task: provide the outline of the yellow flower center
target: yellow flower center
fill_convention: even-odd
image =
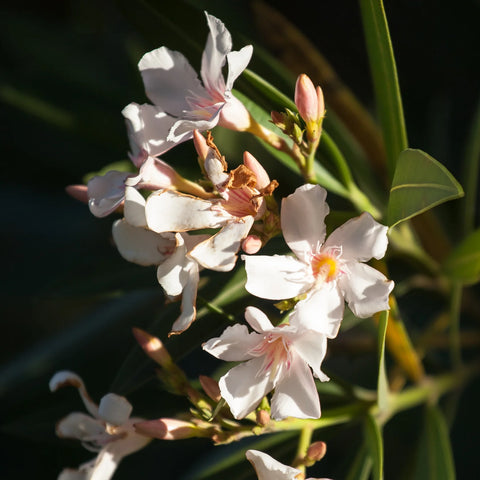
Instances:
[[[322,279],[326,282],[332,281],[336,276],[338,272],[338,267],[336,259],[324,254],[317,254],[313,256],[311,262],[311,266],[313,274],[316,278]]]

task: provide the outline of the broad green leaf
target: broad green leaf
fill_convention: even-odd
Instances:
[[[360,0],[361,11],[367,49],[374,85],[375,97],[383,134],[387,155],[387,165],[390,178],[393,175],[399,153],[408,146],[402,103],[396,67],[387,21],[382,0]]]
[[[368,452],[365,444],[363,444],[356,454],[354,461],[347,475],[346,480],[369,480],[372,468],[372,460]]]
[[[382,311],[379,317],[378,330],[378,354],[379,364],[377,388],[377,403],[380,411],[385,411],[387,408],[389,391],[385,363],[385,341],[389,315],[388,311]]]
[[[426,211],[442,203],[463,196],[463,190],[461,186],[447,169],[443,165],[421,150],[413,149],[406,149],[400,153],[390,193],[387,216],[387,222],[390,227]]]
[[[414,480],[455,480],[455,470],[448,430],[444,417],[438,406],[432,405],[426,407],[425,422],[418,449],[415,469],[411,478]]]
[[[447,258],[443,267],[446,274],[453,279],[464,284],[471,284],[480,281],[480,229],[477,229],[465,238],[451,253]]]
[[[383,460],[384,456],[383,449],[383,440],[381,428],[374,416],[368,415],[365,421],[365,435],[366,443],[372,462],[373,480],[383,480]]]

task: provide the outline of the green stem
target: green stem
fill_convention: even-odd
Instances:
[[[301,430],[298,444],[296,457],[292,465],[293,467],[298,468],[304,475],[306,471],[306,467],[304,462],[309,447],[311,443],[312,433],[313,435],[313,430],[310,426],[306,426]]]
[[[452,287],[450,302],[450,328],[451,350],[451,359],[453,367],[456,369],[460,368],[462,364],[461,353],[460,324],[460,315],[462,291],[462,287],[460,283],[454,283]]]

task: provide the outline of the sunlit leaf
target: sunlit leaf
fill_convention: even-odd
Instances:
[[[410,477],[414,480],[455,480],[455,471],[448,430],[444,417],[438,406],[432,405],[426,407],[425,423],[417,452],[417,457],[414,474]]]
[[[453,251],[448,257],[444,264],[444,270],[449,277],[462,283],[467,284],[477,283],[480,279],[480,228],[466,237]]]
[[[378,332],[378,353],[379,363],[377,389],[377,403],[380,411],[386,410],[388,401],[388,383],[385,364],[385,341],[388,322],[388,311],[384,311],[379,315]]]
[[[407,149],[400,153],[391,188],[387,214],[388,226],[393,226],[428,210],[442,203],[463,196],[463,190],[461,186],[447,169],[443,165],[421,150],[413,149]]]
[[[383,480],[383,441],[381,428],[374,416],[368,415],[365,421],[365,433],[366,443],[372,462],[373,480]]]
[[[395,61],[389,31],[382,0],[361,0],[360,4],[367,48],[374,85],[376,103],[381,123],[387,156],[387,165],[390,177],[393,175],[399,153],[408,146],[402,103]]]

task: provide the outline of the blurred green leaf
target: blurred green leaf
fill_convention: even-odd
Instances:
[[[385,364],[385,341],[389,315],[388,311],[384,311],[379,314],[378,331],[378,353],[379,363],[377,389],[377,402],[380,412],[387,410],[389,390]]]
[[[421,150],[413,149],[407,149],[400,153],[391,188],[387,214],[387,223],[391,227],[403,221],[411,218],[449,200],[461,197],[463,193],[463,189],[450,172],[443,165]]]
[[[357,452],[353,463],[347,475],[346,480],[369,480],[372,467],[372,460],[364,443]]]
[[[411,478],[414,480],[454,480],[456,476],[453,459],[448,430],[444,417],[438,406],[434,405],[426,406],[424,427],[417,452],[417,456],[415,470]]]
[[[395,61],[386,17],[382,0],[360,0],[361,11],[366,43],[374,85],[376,102],[381,124],[387,155],[387,166],[391,178],[394,173],[398,156],[408,145],[401,97]]]
[[[365,433],[366,443],[372,462],[373,480],[383,480],[383,443],[382,432],[379,424],[373,416],[367,415],[365,422]]]
[[[447,258],[444,264],[443,268],[446,274],[453,279],[464,284],[472,284],[480,281],[480,228],[467,236],[451,253]]]

